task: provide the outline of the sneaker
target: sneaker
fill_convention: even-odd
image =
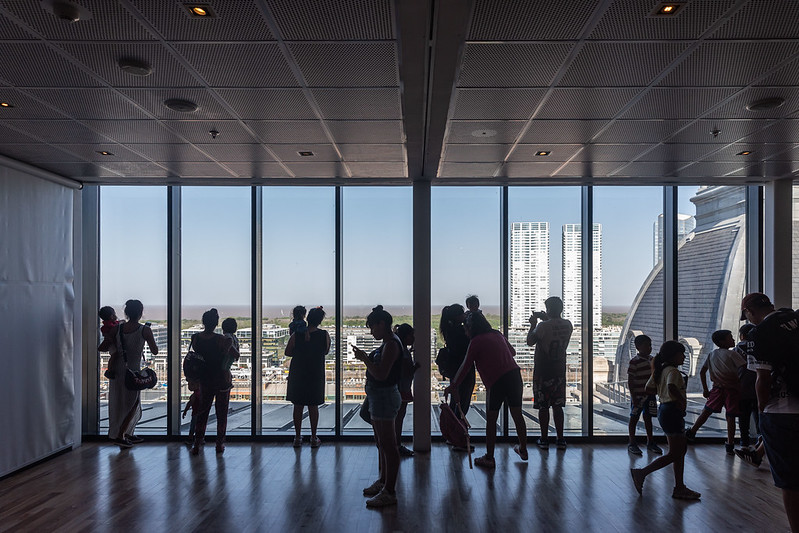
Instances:
[[[538,448],[544,450],[548,450],[549,446],[549,440],[542,437],[539,437],[536,441],[535,443]]]
[[[556,448],[559,450],[566,450],[567,446],[567,443],[565,439],[561,438],[562,439],[557,439],[556,444]]]
[[[755,451],[749,450],[740,449],[738,450],[734,450],[735,455],[747,464],[748,464],[756,468],[758,468],[762,462],[762,459],[758,457]]]
[[[685,436],[687,441],[693,444],[696,440],[696,433],[690,429],[689,429],[685,431]]]
[[[644,454],[643,453],[637,444],[629,444],[627,449],[630,454],[638,456],[642,456]]]
[[[381,480],[377,480],[369,486],[363,489],[363,496],[375,496],[379,494],[382,490],[385,484]]]
[[[725,443],[725,450],[727,455],[729,456],[733,456],[735,451],[734,446],[734,444],[731,444]]]
[[[133,442],[132,444],[128,439],[122,438],[123,439],[116,438],[118,439],[112,439],[112,442],[121,448],[125,449],[130,448],[133,446]]]
[[[302,437],[300,436],[295,436],[294,440],[293,441],[293,447],[296,448],[300,448],[302,444]]]
[[[391,494],[386,490],[382,490],[372,498],[366,501],[366,507],[383,507],[395,505],[397,504],[397,498],[395,494]]]
[[[318,448],[321,444],[322,441],[316,436],[312,436],[311,439],[310,444],[311,448]]]
[[[130,443],[135,444],[139,444],[145,441],[144,440],[144,439],[140,437],[133,435],[126,435],[125,437]]]
[[[701,498],[701,494],[688,488],[684,486],[682,487],[675,487],[673,491],[672,498],[686,500],[698,500]]]
[[[526,448],[522,449],[520,445],[518,444],[513,447],[513,451],[524,461],[528,461],[528,454]]]
[[[641,469],[630,469],[631,476],[636,490],[641,496],[642,490],[645,477]]]
[[[647,444],[647,450],[652,453],[659,455],[663,455],[663,450],[654,442],[652,442]]]
[[[398,448],[399,455],[403,457],[413,457],[415,454],[415,452],[406,447],[402,445],[401,444]]]
[[[490,469],[494,469],[496,465],[495,466],[495,461],[493,457],[489,457],[486,455],[474,459],[474,463],[475,465]]]

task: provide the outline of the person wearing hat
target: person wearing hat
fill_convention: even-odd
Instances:
[[[750,335],[747,350],[748,359],[754,361],[753,366],[757,373],[756,389],[760,418],[760,426],[775,485],[782,490],[783,501],[792,531],[799,531],[799,454],[795,453],[799,438],[799,313],[791,309],[775,309],[768,296],[762,293],[751,293],[744,297],[741,304],[741,320],[745,319],[755,325]]]
[[[557,435],[556,445],[559,450],[566,450],[566,442],[563,434],[564,424],[564,408],[566,397],[566,353],[573,329],[571,322],[561,317],[563,310],[563,301],[558,297],[552,296],[545,301],[546,312],[536,312],[529,318],[530,326],[526,341],[528,346],[535,346],[533,379],[534,409],[538,410],[541,434],[536,444],[540,449],[548,449],[549,443],[548,437],[549,411],[551,406]]]

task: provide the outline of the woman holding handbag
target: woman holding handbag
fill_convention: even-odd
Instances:
[[[151,328],[147,325],[140,323],[143,312],[143,303],[138,300],[127,300],[124,311],[127,321],[118,325],[117,335],[108,336],[99,347],[100,351],[107,351],[111,342],[119,342],[117,348],[123,356],[116,358],[115,379],[109,380],[109,437],[114,443],[123,448],[130,448],[133,444],[140,443],[143,439],[134,435],[135,427],[141,417],[140,390],[129,390],[125,384],[125,376],[128,369],[136,372],[140,371],[144,344],[146,342],[152,354],[156,355],[158,351]]]
[[[192,455],[198,455],[200,449],[204,444],[205,434],[211,407],[215,400],[215,409],[217,426],[216,447],[216,453],[224,453],[229,400],[232,384],[226,362],[230,358],[236,359],[239,355],[231,338],[218,334],[214,332],[219,322],[219,315],[217,309],[213,308],[203,314],[202,319],[204,331],[193,335],[191,339],[191,347],[205,360],[205,369],[199,380],[197,391],[196,423],[193,448],[191,450]]]

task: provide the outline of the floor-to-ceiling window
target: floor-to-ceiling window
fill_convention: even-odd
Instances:
[[[155,388],[141,391],[142,418],[137,427],[138,433],[162,433],[166,432],[167,359],[167,243],[166,187],[102,187],[100,191],[100,306],[112,306],[120,320],[124,320],[125,301],[132,299],[140,300],[144,306],[143,322],[150,322],[159,353],[154,356],[146,344],[144,350],[145,364],[153,368],[159,376],[159,383]],[[108,430],[108,380],[104,374],[108,364],[108,352],[100,355],[99,377],[100,381],[100,433]]]
[[[412,312],[412,189],[408,187],[345,187],[342,192],[343,271],[342,278],[342,301],[343,317],[340,347],[341,372],[342,380],[340,384],[342,401],[341,420],[342,433],[371,432],[371,428],[356,414],[364,398],[365,366],[354,357],[351,345],[357,346],[368,353],[378,347],[381,341],[374,340],[365,324],[366,317],[376,305],[380,305],[392,315],[395,324],[407,322],[413,325]],[[413,420],[410,411],[407,418]]]
[[[202,314],[215,307],[221,319],[216,332],[221,333],[221,322],[227,318],[234,318],[237,323],[241,358],[230,367],[234,377],[231,395],[227,430],[229,434],[250,433],[251,411],[249,377],[247,373],[251,351],[248,333],[251,329],[251,189],[247,187],[182,187],[181,254],[182,301],[181,306],[181,359],[188,350],[192,335],[203,330]],[[208,422],[207,432],[212,435],[216,430],[216,414],[212,412]],[[181,385],[181,401],[185,402],[191,393],[184,378]],[[181,427],[181,432],[188,432],[189,422],[188,416]]]
[[[500,187],[437,187],[431,192],[431,323],[434,328],[431,359],[433,366],[431,385],[433,397],[433,429],[438,430],[438,410],[439,396],[450,381],[443,377],[434,363],[438,350],[445,345],[440,331],[441,314],[444,306],[458,304],[465,307],[466,296],[478,295],[481,310],[494,328],[501,329],[501,245]],[[467,413],[471,426],[477,430],[485,428],[486,420],[485,405],[486,393],[485,388],[478,374],[472,398],[472,406]]]
[[[599,267],[599,290],[594,286],[593,355],[593,379],[591,386],[593,401],[594,434],[610,434],[627,433],[630,399],[627,384],[627,363],[636,353],[634,338],[640,335],[650,336],[654,355],[664,339],[663,266],[663,187],[593,187],[593,215],[597,230],[593,235],[599,240],[601,251],[598,264],[594,264],[595,270]]]
[[[517,352],[516,359],[521,368],[524,383],[523,408],[536,423],[530,427],[530,434],[537,432],[538,412],[534,410],[532,380],[534,368],[533,360],[535,348],[528,347],[526,343],[531,313],[544,310],[544,301],[552,295],[564,299],[564,317],[573,322],[574,330],[566,352],[566,383],[565,430],[570,433],[582,432],[582,350],[580,333],[581,305],[579,298],[581,283],[581,268],[578,254],[581,225],[581,206],[580,187],[510,187],[508,192],[509,252],[509,340]]]
[[[284,351],[289,338],[289,325],[292,319],[292,310],[299,305],[309,310],[321,305],[327,315],[320,327],[328,331],[333,341],[325,363],[325,401],[319,410],[319,432],[328,434],[335,429],[335,308],[336,284],[335,187],[263,187],[263,305],[262,340],[262,431],[266,434],[273,432],[293,432],[292,405],[286,401],[286,386],[291,359],[285,357]],[[308,435],[309,421],[305,409],[303,422],[304,432]]]

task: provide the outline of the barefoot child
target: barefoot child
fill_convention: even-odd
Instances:
[[[628,452],[634,455],[643,455],[636,442],[635,433],[639,418],[643,415],[645,429],[647,437],[647,450],[662,456],[663,450],[654,442],[653,435],[652,417],[657,416],[657,401],[654,394],[646,394],[646,384],[652,373],[651,339],[646,335],[639,335],[633,340],[638,354],[630,360],[628,368],[628,386],[631,398],[631,405],[629,427],[629,439]]]

